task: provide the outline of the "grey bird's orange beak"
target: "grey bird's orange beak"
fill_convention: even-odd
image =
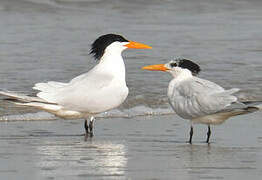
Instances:
[[[145,70],[156,71],[165,71],[170,70],[163,65],[165,64],[156,64],[154,65],[150,65],[142,67],[141,69]]]

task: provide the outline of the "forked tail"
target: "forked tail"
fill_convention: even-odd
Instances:
[[[58,104],[48,102],[41,98],[20,93],[9,91],[0,91],[0,95],[7,97],[4,100],[12,102],[15,104],[25,106],[33,107],[45,110],[51,112],[57,111],[61,109],[61,106],[57,105]]]

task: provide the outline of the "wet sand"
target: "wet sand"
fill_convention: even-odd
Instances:
[[[185,143],[188,138],[189,124],[175,115],[163,116],[145,116],[134,118],[123,118],[101,119],[97,120],[95,124],[95,137],[84,142],[83,131],[83,120],[29,121],[22,121],[1,123],[0,140],[0,179],[89,179],[237,179],[241,180],[252,179],[260,179],[262,174],[262,125],[261,112],[233,118],[220,126],[212,127],[211,143],[208,146],[204,141],[206,137],[206,126],[202,125],[195,125],[193,141],[192,145]]]

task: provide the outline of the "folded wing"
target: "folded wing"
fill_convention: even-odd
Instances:
[[[195,77],[191,79],[183,82],[173,89],[173,93],[169,100],[171,105],[176,112],[181,116],[186,119],[191,119],[215,113],[221,111],[232,104],[237,102],[237,98],[233,94],[240,90],[236,89],[225,90],[220,86],[212,82]]]

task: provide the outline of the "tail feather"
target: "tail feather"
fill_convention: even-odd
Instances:
[[[29,102],[27,103],[15,102],[15,104],[25,106],[34,107],[45,110],[51,112],[55,112],[61,110],[61,106],[54,104],[48,104],[40,102]]]
[[[222,113],[222,114],[224,113],[228,115],[230,117],[240,115],[242,115],[255,112],[261,110],[262,105],[261,107],[260,107],[254,104],[252,104],[241,102],[243,103],[234,103],[230,106],[225,109],[221,110],[223,111],[216,112],[218,113]]]
[[[0,91],[0,95],[6,96],[9,97],[5,99],[8,100],[13,101],[28,102],[39,102],[48,103],[48,102],[41,98],[37,97],[29,96],[25,94],[13,92],[11,91]]]
[[[25,106],[34,107],[39,109],[44,110],[55,115],[56,116],[67,119],[70,118],[81,118],[86,117],[86,115],[81,113],[81,112],[67,110],[63,109],[63,107],[59,105],[55,104],[50,104],[39,102],[31,102],[27,103],[15,102],[15,104]]]
[[[228,113],[232,115],[231,116],[243,115],[246,114],[255,112],[259,110],[259,108],[253,107],[249,107],[241,109],[236,109]]]
[[[0,95],[7,96],[7,98],[3,100],[5,100],[10,101],[17,105],[33,107],[40,109],[45,110],[47,111],[55,114],[56,112],[61,110],[62,108],[61,106],[55,103],[51,103],[43,99],[38,97],[34,97],[30,96],[20,93],[13,92],[9,91],[0,91]]]

